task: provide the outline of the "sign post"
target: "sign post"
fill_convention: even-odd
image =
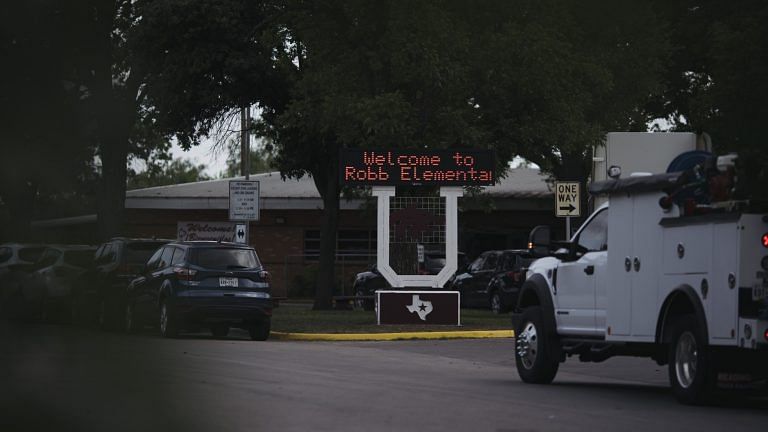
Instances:
[[[260,191],[259,182],[249,180],[241,181],[233,180],[229,182],[229,221],[244,222],[236,225],[234,242],[249,245],[249,237],[248,222],[253,220],[258,221],[260,217]]]
[[[555,213],[556,217],[566,217],[566,240],[570,240],[571,234],[571,217],[581,217],[581,201],[580,194],[581,186],[579,182],[555,182]]]

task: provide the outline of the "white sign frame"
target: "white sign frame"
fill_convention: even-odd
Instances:
[[[463,187],[440,187],[440,196],[445,198],[446,264],[437,275],[401,275],[396,273],[389,264],[390,212],[390,198],[395,196],[395,186],[372,186],[372,195],[377,197],[377,270],[393,288],[412,287],[423,287],[442,288],[457,270],[458,266],[457,256],[458,252],[457,217],[458,209],[457,200],[463,193]]]
[[[229,221],[258,221],[260,217],[260,188],[259,181],[253,180],[229,180]]]
[[[555,195],[555,217],[581,217],[581,185],[579,182],[567,181],[556,181],[554,193]],[[575,200],[570,196],[574,193],[570,189],[574,187],[575,185]],[[561,187],[569,188],[568,192],[560,192]],[[568,199],[560,199],[565,197]],[[571,205],[573,209],[571,211]]]

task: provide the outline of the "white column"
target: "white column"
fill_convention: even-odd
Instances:
[[[389,261],[389,244],[390,232],[389,228],[390,202],[390,198],[395,196],[395,187],[391,186],[372,186],[372,195],[377,197],[377,269],[392,287],[403,287],[402,283],[399,279],[398,276],[390,266]]]
[[[457,215],[458,209],[457,198],[463,195],[463,188],[459,187],[440,187],[440,195],[446,198],[445,213],[446,221],[445,225],[446,233],[446,263],[442,270],[436,276],[435,287],[443,287],[446,282],[451,278],[458,268],[457,256],[458,252],[458,237],[457,230],[458,220]]]

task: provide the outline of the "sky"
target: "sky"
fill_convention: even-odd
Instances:
[[[174,159],[178,158],[185,159],[191,159],[195,165],[204,164],[207,166],[205,173],[212,177],[218,176],[218,174],[226,169],[226,162],[227,156],[226,151],[221,151],[216,154],[213,151],[214,139],[205,139],[200,145],[192,147],[189,151],[184,151],[175,141],[171,149],[171,154]]]

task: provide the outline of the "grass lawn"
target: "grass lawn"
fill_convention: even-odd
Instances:
[[[281,302],[279,307],[274,309],[272,320],[272,330],[278,332],[303,333],[378,333],[424,331],[477,330],[511,330],[510,314],[495,315],[488,310],[466,309],[461,309],[461,318],[462,326],[422,325],[377,325],[375,311],[345,311],[341,310],[321,311],[313,311],[310,303],[301,303]]]

